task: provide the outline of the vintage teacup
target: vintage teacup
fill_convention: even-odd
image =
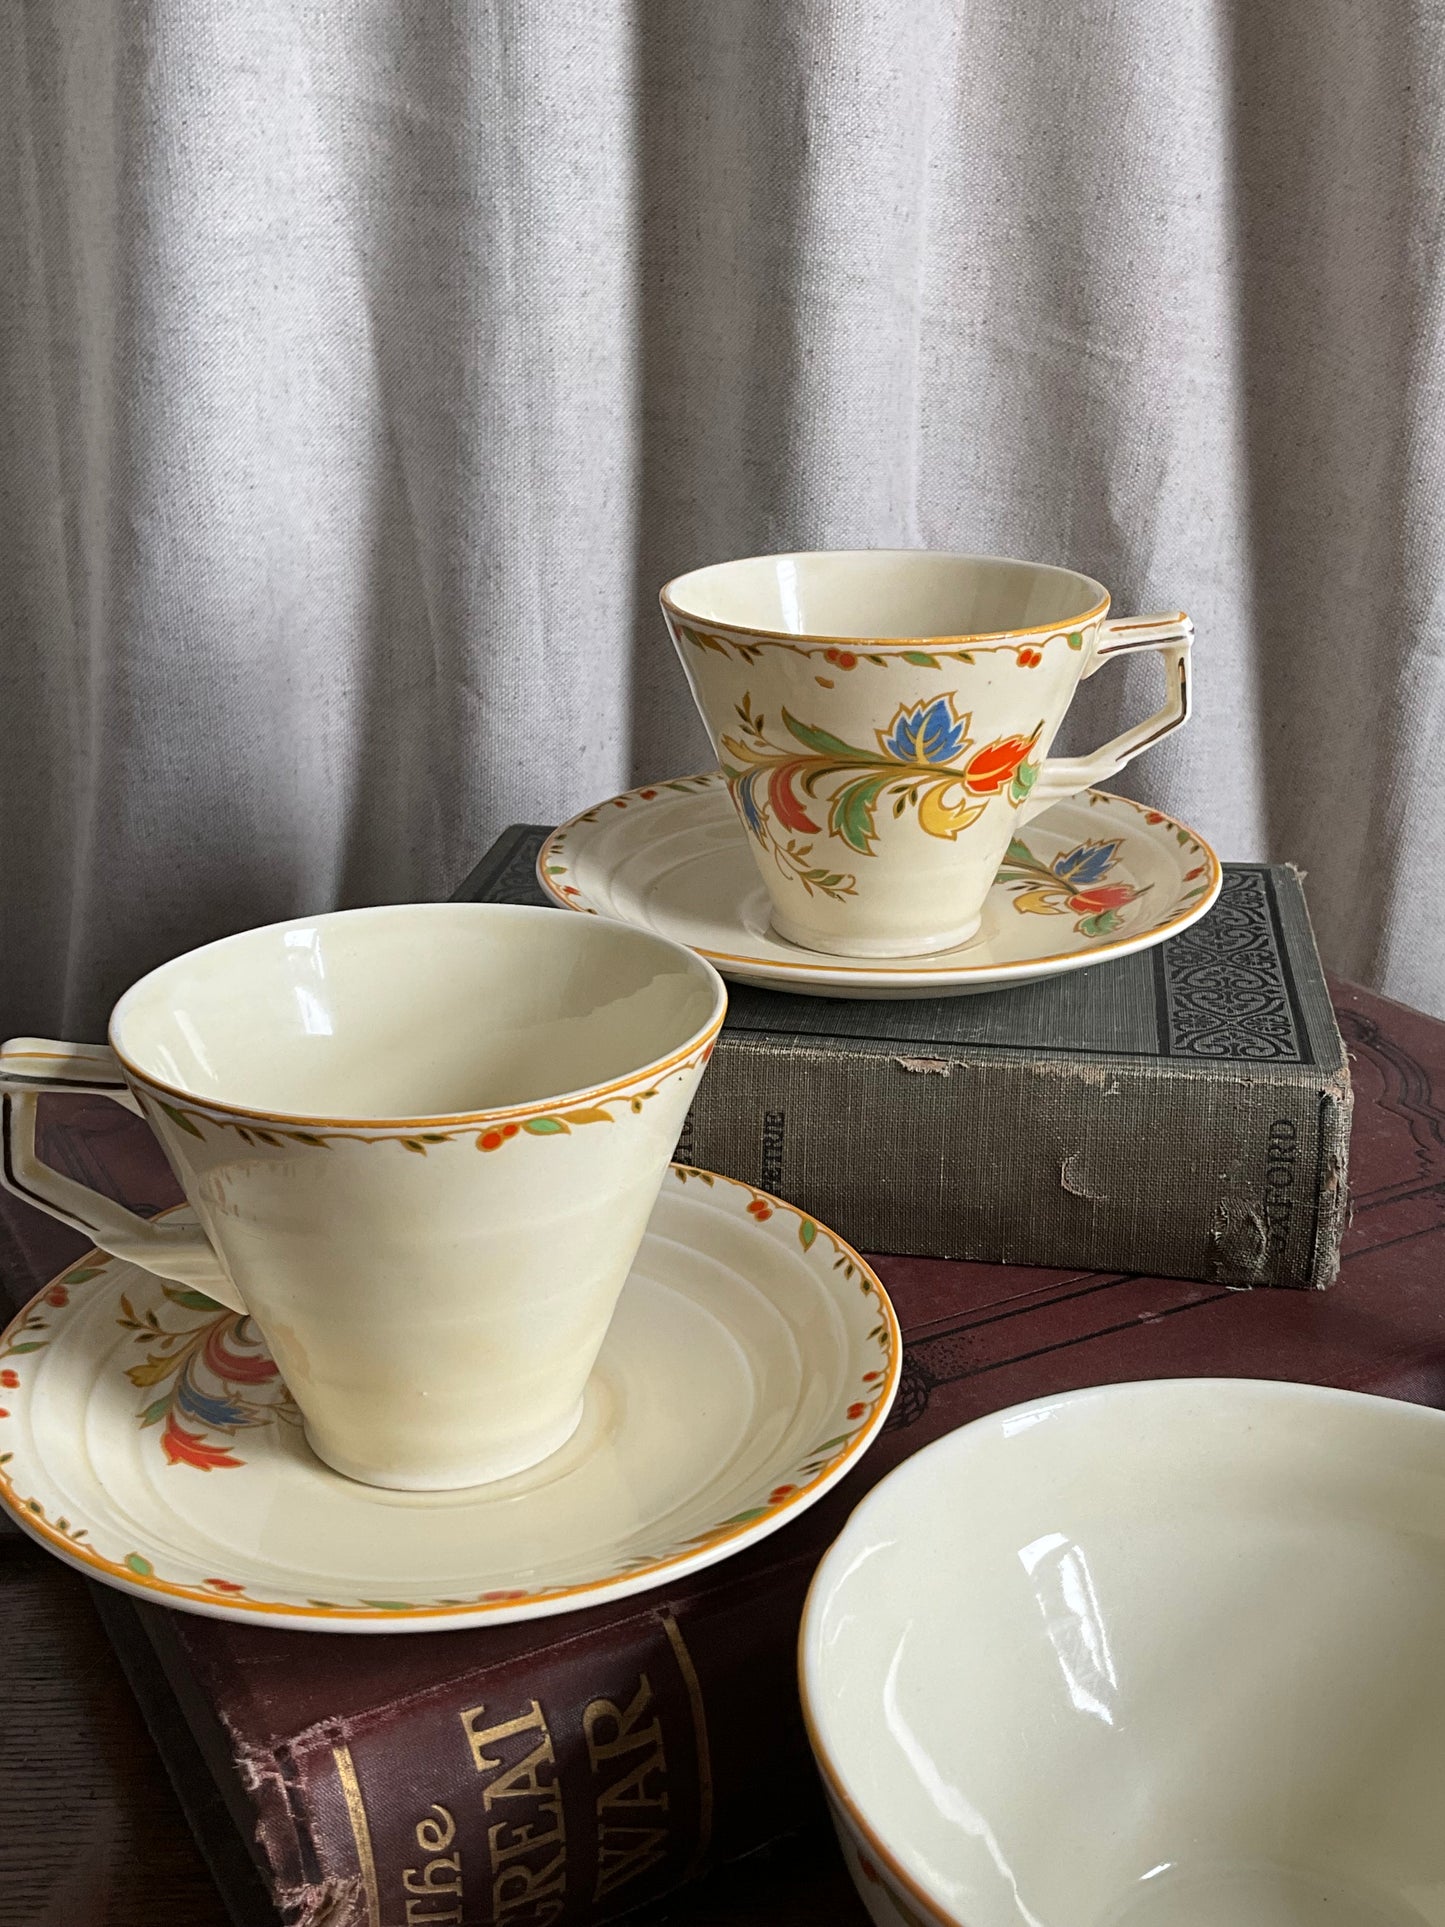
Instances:
[[[7,1185],[113,1252],[254,1318],[301,1412],[312,1448],[339,1473],[379,1486],[439,1490],[499,1478],[537,1462],[564,1444],[578,1423],[586,1384],[723,1016],[727,992],[712,966],[679,944],[614,922],[513,905],[421,904],[331,913],[251,930],[181,956],[138,981],[114,1007],[107,1048],[17,1038],[0,1049]],[[44,1091],[98,1091],[140,1112],[157,1135],[198,1222],[146,1221],[37,1160],[35,1098]]]
[[[983,904],[1017,828],[1041,807],[1102,781],[1187,719],[1190,622],[1184,614],[1111,621],[1109,594],[1098,582],[1064,568],[996,558],[907,550],[804,553],[759,557],[704,567],[671,581],[661,593],[665,617],[768,891],[777,933],[812,950],[859,956],[917,955],[955,947],[977,931]],[[1050,759],[1047,754],[1079,683],[1110,659],[1149,648],[1164,655],[1169,693],[1159,712],[1088,757]]]

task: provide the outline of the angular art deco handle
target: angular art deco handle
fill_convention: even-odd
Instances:
[[[1076,794],[1115,775],[1128,761],[1182,725],[1189,716],[1189,656],[1194,624],[1181,612],[1174,615],[1106,621],[1101,624],[1092,659],[1084,673],[1088,677],[1111,658],[1145,650],[1158,651],[1164,659],[1167,681],[1166,703],[1152,716],[1112,740],[1089,757],[1047,758],[1027,802],[1019,810],[1022,821],[1048,804]]]
[[[35,1129],[39,1095],[48,1091],[101,1095],[139,1114],[139,1108],[122,1075],[118,1063],[107,1047],[19,1037],[0,1045],[0,1152],[0,1180],[8,1190],[86,1236],[110,1254],[200,1291],[242,1315],[246,1309],[204,1232],[198,1227],[164,1221],[151,1222],[41,1162],[36,1149]]]

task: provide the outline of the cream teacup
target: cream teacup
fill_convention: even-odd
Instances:
[[[805,553],[757,557],[702,568],[671,581],[662,592],[663,612],[772,902],[772,923],[781,936],[818,951],[860,956],[918,955],[951,948],[970,939],[1015,830],[1042,806],[1101,782],[1187,719],[1190,622],[1183,614],[1111,621],[1109,594],[1098,582],[1064,568],[996,558],[906,550]],[[1147,649],[1163,653],[1168,689],[1159,712],[1086,758],[1049,758],[1048,752],[1080,681],[1114,657]]]
[[[499,1478],[539,1461],[565,1443],[581,1417],[583,1393],[726,1008],[725,986],[709,964],[679,944],[620,924],[536,908],[470,904],[422,904],[331,913],[247,931],[179,957],[140,980],[115,1005],[106,1048],[18,1038],[0,1048],[6,1185],[115,1253],[254,1318],[301,1412],[312,1448],[339,1473],[373,1484],[404,1489],[443,1489]],[[35,1098],[44,1091],[96,1090],[141,1113],[157,1136],[199,1223],[147,1222],[37,1160]]]

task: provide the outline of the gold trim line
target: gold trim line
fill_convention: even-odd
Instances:
[[[710,1849],[713,1823],[713,1782],[705,1704],[694,1665],[682,1633],[672,1613],[663,1609],[660,1617],[686,1687],[692,1716],[697,1762],[699,1810],[697,1844],[689,1862],[684,1879],[692,1879],[700,1871]]]
[[[380,1897],[367,1815],[349,1747],[345,1743],[333,1745],[332,1750],[357,1851],[358,1861],[367,1901],[368,1927],[381,1927]]]

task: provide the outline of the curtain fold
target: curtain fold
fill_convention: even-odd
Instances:
[[[259,0],[240,13],[188,0],[13,7],[0,27],[0,696],[0,991],[5,1029],[99,1035],[111,1000],[138,973],[192,943],[295,911],[447,893],[507,821],[557,819],[625,785],[710,762],[654,600],[668,575],[725,556],[801,546],[951,546],[1066,562],[1106,581],[1121,613],[1188,607],[1197,624],[1195,720],[1118,780],[1203,831],[1227,857],[1297,862],[1328,964],[1445,1015],[1445,718],[1442,284],[1443,18],[1429,2],[1084,0],[1063,12],[1000,0],[495,3]],[[1155,704],[1149,664],[1102,673],[1082,691],[1063,748],[1086,748]]]

